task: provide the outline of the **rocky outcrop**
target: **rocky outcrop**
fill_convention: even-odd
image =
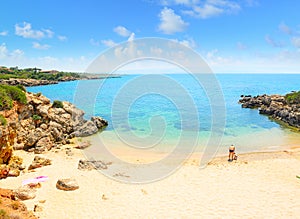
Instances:
[[[51,103],[49,99],[40,94],[26,93],[27,100],[27,104],[21,104],[15,101],[11,110],[0,111],[1,120],[0,123],[0,179],[9,176],[18,176],[24,168],[22,165],[22,160],[16,157],[13,159],[12,153],[13,149],[18,150],[23,150],[33,151],[37,154],[43,153],[49,150],[53,147],[62,144],[69,144],[72,137],[81,137],[94,134],[105,127],[108,122],[100,117],[93,117],[90,121],[84,120],[84,112],[68,102],[62,102],[61,105],[55,106]],[[84,148],[85,144],[80,147]]]
[[[0,84],[15,85],[22,85],[28,87],[34,86],[47,85],[52,84],[56,84],[59,82],[55,81],[46,80],[28,79],[11,78],[9,79],[0,79]]]
[[[68,102],[62,102],[62,107],[58,108],[53,105],[48,98],[40,94],[27,93],[27,105],[17,104],[16,103],[13,109],[4,113],[4,116],[10,121],[12,116],[17,121],[16,126],[16,136],[14,143],[10,144],[16,149],[20,149],[31,150],[38,154],[44,153],[49,150],[58,143],[65,144],[70,142],[69,139],[76,137],[82,137],[91,135],[96,133],[107,125],[107,122],[103,119],[99,117],[93,117],[92,120],[88,121],[84,119],[84,112]]]
[[[27,210],[25,204],[20,201],[17,200],[17,198],[12,190],[4,189],[0,189],[0,207],[1,211],[0,218],[15,218],[15,219],[19,218],[26,219],[37,219],[37,218],[32,212]]]
[[[291,126],[298,128],[300,128],[300,104],[290,104],[286,101],[284,96],[278,95],[269,95],[263,94],[265,95],[254,96],[254,97],[247,95],[249,96],[241,96],[241,98],[239,102],[243,108],[258,108],[260,114],[268,115],[277,120],[283,121],[285,123]]]

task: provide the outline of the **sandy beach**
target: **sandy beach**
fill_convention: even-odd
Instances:
[[[11,177],[1,181],[1,188],[15,189],[21,186],[23,180],[43,175],[49,177],[48,181],[42,183],[42,187],[38,189],[36,198],[24,201],[29,210],[33,210],[35,204],[41,206],[43,210],[34,214],[44,219],[63,218],[187,218],[298,218],[300,211],[300,179],[295,177],[300,174],[300,149],[295,149],[288,151],[257,153],[251,153],[239,155],[238,161],[228,163],[226,157],[218,157],[211,161],[205,169],[199,169],[197,159],[192,158],[176,172],[170,176],[154,183],[135,185],[118,182],[107,177],[95,170],[83,171],[77,169],[78,161],[84,157],[81,150],[72,148],[73,156],[68,156],[63,148],[57,151],[51,151],[42,156],[52,159],[52,165],[39,168],[15,178]],[[80,188],[74,191],[66,191],[58,190],[55,185],[59,178],[71,178],[75,179],[78,183]],[[15,154],[24,158],[24,163],[28,166],[34,158],[35,154],[16,150]]]

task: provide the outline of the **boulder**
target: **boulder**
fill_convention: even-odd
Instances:
[[[25,185],[19,188],[14,191],[15,196],[21,200],[23,200],[34,199],[36,196],[36,190],[35,188],[31,188],[29,185]]]
[[[56,184],[56,188],[62,190],[67,191],[71,191],[79,189],[79,185],[77,183],[75,179],[73,179],[67,178],[69,179],[59,179]]]
[[[38,168],[49,165],[51,165],[51,160],[49,159],[38,156],[35,156],[33,161],[28,168],[28,170],[30,170]]]

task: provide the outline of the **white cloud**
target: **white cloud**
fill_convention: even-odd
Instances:
[[[194,48],[198,46],[197,45],[193,38],[189,38],[184,40],[172,39],[173,41],[181,44],[185,46],[190,48]]]
[[[113,29],[114,31],[115,32],[119,35],[125,37],[129,37],[131,33],[131,31],[130,31],[126,28],[123,26],[118,26]]]
[[[232,1],[224,0],[206,0],[205,2],[201,4],[193,5],[191,9],[189,10],[184,10],[183,13],[198,18],[206,19],[212,17],[218,16],[222,14],[229,14],[236,13],[241,10],[241,6],[237,3]]]
[[[0,45],[0,59],[6,58],[5,57],[8,55],[8,51],[6,46],[4,42],[3,44]]]
[[[44,33],[45,33],[46,37],[51,38],[54,36],[54,32],[48,29],[43,29]]]
[[[131,33],[131,34],[128,39],[127,41],[131,42],[132,41],[135,39],[135,33]]]
[[[22,50],[18,49],[14,50],[10,55],[13,57],[19,57],[24,55],[24,52]]]
[[[66,41],[67,39],[67,37],[65,36],[60,35],[56,37],[61,41]]]
[[[297,47],[295,48],[300,48],[300,37],[293,37],[291,40],[293,46]]]
[[[283,22],[278,26],[280,27],[278,27],[280,31],[289,35],[293,34],[293,33],[292,29]]]
[[[50,48],[52,46],[45,44],[41,44],[37,42],[33,42],[33,48],[42,50],[46,50]]]
[[[274,47],[280,47],[278,48],[283,47],[284,47],[284,43],[280,41],[276,41],[268,35],[266,35],[265,38],[266,42]]]
[[[159,30],[166,34],[172,34],[178,32],[183,32],[189,24],[186,22],[182,20],[181,16],[177,15],[172,9],[168,8],[165,7],[160,13],[159,16],[161,22],[159,25]]]
[[[7,36],[8,35],[8,31],[2,31],[1,33],[0,31],[0,36]]]
[[[113,47],[117,45],[118,44],[114,42],[114,41],[110,39],[108,40],[102,40],[101,43],[108,47]]]
[[[39,39],[47,37],[49,38],[53,37],[54,33],[54,32],[48,29],[38,30],[33,30],[31,24],[26,22],[23,22],[23,24],[16,24],[15,27],[15,34],[22,37],[26,38]]]
[[[22,50],[18,49],[15,50],[11,52],[8,50],[5,43],[4,43],[0,45],[0,61],[1,59],[5,61],[5,59],[9,58],[10,59],[15,59],[24,55],[24,52]]]

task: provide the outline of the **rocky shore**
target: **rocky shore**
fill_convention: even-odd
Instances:
[[[247,96],[242,95],[240,100],[239,101],[239,102],[243,108],[245,108],[258,109],[260,114],[268,115],[274,119],[281,121],[293,127],[300,129],[300,104],[298,103],[290,103],[286,100],[285,96],[279,95],[269,95],[263,94],[265,95],[260,95],[256,96],[246,95]]]
[[[27,87],[38,86],[43,85],[58,84],[58,81],[45,80],[29,79],[9,78],[11,79],[0,79],[0,84],[13,85],[13,86],[17,85],[21,85]]]
[[[40,94],[26,93],[27,104],[22,104],[15,101],[11,110],[0,111],[1,117],[5,119],[6,124],[0,124],[0,179],[9,176],[18,176],[22,167],[22,159],[13,158],[13,150],[24,150],[33,152],[37,154],[44,153],[60,145],[70,144],[72,138],[88,136],[96,133],[108,125],[107,121],[99,117],[92,117],[90,121],[83,118],[84,112],[68,102],[54,101],[52,104],[49,99]]]

